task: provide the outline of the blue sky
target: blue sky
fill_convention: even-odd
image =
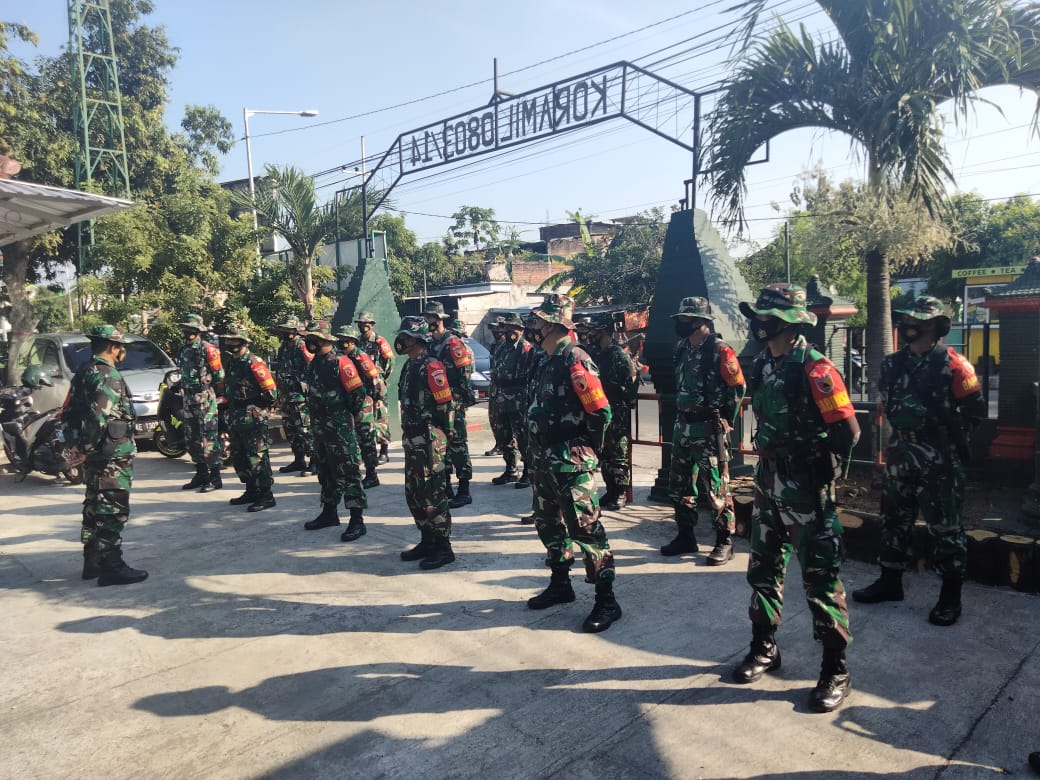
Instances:
[[[486,104],[491,96],[492,61],[498,57],[502,90],[521,92],[625,58],[692,89],[704,89],[720,77],[724,52],[713,29],[729,23],[720,13],[733,0],[658,0],[636,4],[628,0],[590,0],[509,2],[300,0],[294,3],[269,0],[157,0],[147,23],[164,25],[171,43],[180,48],[180,60],[172,75],[168,125],[177,127],[185,104],[215,105],[243,136],[242,109],[319,110],[318,117],[255,115],[249,120],[255,174],[267,163],[292,164],[311,174],[358,161],[363,134],[368,158],[378,158],[398,134]],[[438,240],[452,221],[448,216],[464,204],[492,207],[501,221],[515,225],[524,239],[535,240],[539,223],[562,221],[573,209],[612,219],[657,205],[667,209],[680,198],[691,167],[689,152],[622,120],[616,120],[529,146],[466,167],[440,167],[441,176],[421,180],[405,178],[390,196],[421,240]],[[1040,193],[1040,145],[1028,134],[1035,98],[1009,87],[984,93],[1003,110],[982,106],[966,126],[949,128],[948,147],[960,189],[993,198]],[[765,243],[779,222],[775,204],[786,210],[792,185],[803,170],[820,163],[838,180],[861,177],[863,167],[846,138],[800,130],[781,137],[772,147],[769,162],[749,169],[747,211],[750,240]],[[66,0],[6,0],[2,17],[27,24],[41,36],[37,53],[51,55],[67,44]],[[774,0],[773,6],[789,21],[801,20],[826,34],[825,20],[809,0]],[[241,141],[221,162],[223,179],[245,178],[247,153]],[[324,195],[357,180],[327,174],[317,180]]]

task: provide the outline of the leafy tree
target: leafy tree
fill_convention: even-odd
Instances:
[[[177,139],[194,164],[208,172],[212,177],[219,173],[219,166],[217,153],[226,154],[233,148],[235,137],[231,123],[212,105],[204,107],[195,105],[188,105],[185,109],[185,115],[180,124],[185,134]]]
[[[819,43],[802,24],[797,32],[783,24],[756,42],[724,87],[712,124],[713,143],[708,156],[715,206],[726,217],[742,220],[746,165],[763,144],[790,129],[820,127],[844,133],[857,142],[867,160],[867,185],[880,211],[902,198],[907,204],[920,204],[936,216],[945,200],[945,185],[953,180],[937,110],[939,104],[950,100],[959,119],[968,115],[979,88],[1010,83],[1036,90],[1040,73],[1040,49],[1036,44],[1040,9],[1032,4],[1024,7],[1009,0],[817,0],[835,28],[835,36]],[[883,220],[872,222],[877,242],[865,246],[868,287],[868,356],[870,388],[876,389],[881,356],[892,342],[889,309],[889,255]],[[743,0],[746,35],[749,39],[767,0]],[[903,255],[926,254],[921,246]]]
[[[448,229],[448,234],[445,238],[445,245],[451,255],[460,253],[471,247],[475,251],[485,250],[497,243],[500,231],[499,224],[494,218],[495,213],[493,209],[473,206],[463,206],[451,216],[455,219],[455,224]]]

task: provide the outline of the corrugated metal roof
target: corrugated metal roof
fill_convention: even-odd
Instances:
[[[0,247],[26,238],[130,207],[133,203],[127,200],[43,185],[12,180],[0,180]]]
[[[1025,270],[1015,279],[993,295],[987,296],[987,300],[999,300],[1034,297],[1040,296],[1040,258],[1032,258],[1027,264]]]

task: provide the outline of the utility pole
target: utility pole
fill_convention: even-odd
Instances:
[[[786,279],[789,285],[791,281],[791,268],[790,245],[790,234],[789,230],[790,224],[788,219],[784,225],[785,248]]]

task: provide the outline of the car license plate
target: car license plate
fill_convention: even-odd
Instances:
[[[135,434],[141,435],[142,434],[147,434],[153,432],[158,425],[158,420],[138,420],[135,424]]]

